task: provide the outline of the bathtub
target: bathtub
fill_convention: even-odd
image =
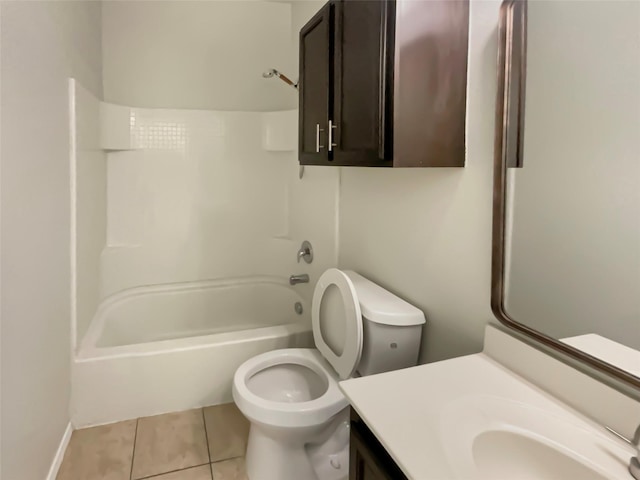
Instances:
[[[308,303],[280,277],[255,277],[135,288],[113,295],[101,304],[74,358],[72,387],[71,418],[75,428],[223,403],[231,401],[232,378],[236,368],[246,360],[260,353],[280,348],[313,346]],[[295,303],[302,305],[302,314],[296,313]]]

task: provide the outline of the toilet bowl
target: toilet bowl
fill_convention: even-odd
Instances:
[[[348,403],[337,382],[358,375],[365,375],[416,365],[424,316],[421,311],[354,272],[329,269],[317,281],[312,304],[312,326],[316,349],[284,349],[268,352],[249,359],[238,368],[234,376],[233,395],[235,403],[251,424],[246,456],[247,473],[250,480],[346,480],[348,475],[349,439],[349,416]]]
[[[247,471],[250,479],[277,480],[295,479],[302,480],[320,478],[315,469],[333,470],[334,475],[321,478],[340,480],[348,475],[347,451],[348,445],[348,403],[338,386],[337,377],[316,349],[281,349],[261,354],[245,362],[234,374],[233,397],[238,407],[251,423],[246,459]],[[334,443],[325,456],[327,466],[310,460],[313,450],[328,443]],[[339,426],[342,422],[342,434]]]

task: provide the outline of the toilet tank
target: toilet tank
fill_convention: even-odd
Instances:
[[[423,326],[426,322],[423,312],[390,292],[353,271],[344,271],[355,287],[363,319],[363,347],[361,359],[356,371],[363,376],[415,366],[418,361]]]

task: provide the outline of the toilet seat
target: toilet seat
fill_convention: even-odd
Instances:
[[[233,381],[233,398],[238,408],[251,423],[246,454],[247,474],[252,478],[269,480],[342,479],[347,478],[349,466],[349,403],[338,385],[339,381],[353,376],[356,369],[362,376],[415,365],[419,348],[424,315],[421,311],[355,272],[329,269],[319,278],[314,291],[311,309],[311,323],[316,348],[288,348],[267,352],[248,359],[237,369]],[[270,335],[268,346],[273,345]]]
[[[350,278],[343,271],[333,268],[323,273],[319,279],[314,291],[311,314],[313,335],[317,349],[301,349],[289,348],[267,352],[249,359],[240,366],[234,375],[233,388],[234,401],[245,415],[252,421],[272,426],[287,427],[304,427],[321,425],[348,406],[348,402],[338,387],[338,380],[350,378],[356,370],[362,354],[363,330],[360,307],[355,288]],[[248,380],[260,372],[274,366],[285,366],[289,364],[298,365],[308,368],[326,382],[327,388],[323,394],[311,401],[291,402],[269,400],[253,392],[247,384]],[[337,338],[342,344],[339,349],[335,344]]]
[[[361,310],[355,287],[348,275],[336,268],[330,268],[323,273],[316,284],[313,297],[311,314],[313,335],[316,347],[337,373],[341,381],[352,377],[361,359],[363,344],[363,330]],[[340,294],[342,306],[336,305],[334,300],[333,311],[323,313],[321,309],[327,293],[330,287],[335,287]],[[329,334],[334,338],[341,337],[344,342],[339,352],[330,345]],[[328,315],[334,315],[338,316],[338,328],[335,322],[331,324]],[[338,331],[341,326],[345,331]],[[323,330],[327,335],[326,339]]]
[[[335,374],[331,373],[331,368],[316,349],[287,348],[272,351],[253,357],[242,364],[235,373],[233,383],[233,397],[236,404],[245,415],[252,421],[272,426],[287,427],[304,427],[320,425],[348,406],[348,402],[339,388]],[[325,380],[328,386],[326,391],[319,397],[313,400],[293,403],[268,400],[252,392],[247,385],[247,380],[259,372],[273,366],[288,364],[300,365],[308,368]]]
[[[332,267],[324,272],[319,279],[314,290],[311,313],[313,336],[317,349],[302,349],[288,348],[263,353],[244,362],[235,373],[233,383],[233,397],[240,410],[253,422],[280,427],[304,427],[321,425],[349,405],[338,385],[338,381],[352,377],[361,359],[363,346],[363,326],[360,306],[354,284],[347,274]],[[270,400],[255,393],[249,388],[248,381],[254,376],[270,367],[281,366],[286,367],[287,363],[308,368],[328,384],[326,391],[317,398],[307,401],[293,402]]]

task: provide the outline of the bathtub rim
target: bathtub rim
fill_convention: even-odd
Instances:
[[[75,355],[74,362],[79,363],[119,358],[149,356],[164,354],[169,354],[230,345],[258,340],[304,334],[311,334],[311,326],[306,323],[293,323],[236,331],[189,337],[110,347],[95,347],[82,350]]]
[[[299,292],[292,288],[284,278],[279,276],[258,275],[218,279],[181,282],[135,287],[122,290],[105,298],[99,305],[84,336],[74,354],[74,359],[80,361],[102,358],[113,358],[132,355],[148,355],[157,353],[190,350],[196,348],[204,348],[213,344],[225,344],[257,338],[270,337],[276,335],[301,333],[312,329],[308,314],[300,316],[300,321],[243,330],[192,336],[106,347],[98,347],[97,343],[103,332],[108,315],[111,310],[131,299],[161,293],[176,293],[245,285],[266,284],[277,285],[295,293],[304,306],[308,302]]]

